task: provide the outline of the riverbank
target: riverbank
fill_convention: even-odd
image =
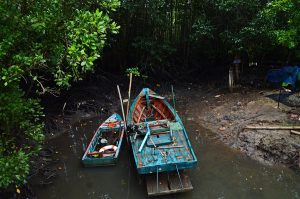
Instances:
[[[230,147],[238,150],[255,160],[264,164],[273,165],[280,164],[297,169],[299,168],[300,135],[291,134],[289,130],[255,130],[245,129],[246,125],[271,126],[283,126],[300,125],[300,94],[296,94],[282,93],[280,97],[280,103],[278,103],[279,91],[272,89],[257,89],[250,87],[243,87],[230,93],[227,88],[219,85],[211,84],[204,84],[182,83],[175,86],[176,90],[176,101],[184,107],[180,107],[186,112],[178,114],[189,115],[186,119],[192,121],[216,134],[215,138]],[[77,122],[98,116],[104,120],[106,116],[121,109],[120,108],[118,96],[112,85],[105,87],[84,87],[84,89],[76,89],[66,102],[61,104],[64,114],[60,114],[56,124],[61,126],[55,134],[48,133],[48,139],[59,136],[60,132],[65,132]],[[148,86],[163,96],[167,96],[169,101],[172,101],[170,89],[170,83],[163,83],[161,84],[145,84]],[[132,96],[136,96],[144,85],[141,83],[134,85]],[[126,85],[123,83],[123,98],[126,98]]]
[[[203,194],[209,198],[217,198],[221,197],[232,198],[238,198],[242,195],[246,198],[253,198],[253,196],[270,198],[275,195],[284,198],[297,198],[299,185],[299,176],[295,171],[279,166],[270,167],[252,160],[238,150],[243,150],[234,144],[234,127],[238,126],[240,120],[249,121],[244,118],[250,116],[248,111],[242,116],[242,112],[248,103],[255,101],[262,95],[259,91],[246,89],[231,94],[217,85],[185,84],[174,84],[176,97],[176,108],[180,115],[186,128],[194,150],[199,161],[198,166],[189,172],[194,188],[192,192],[176,195],[176,198],[198,198],[199,194]],[[43,152],[33,168],[37,168],[36,172],[31,172],[32,176],[29,181],[30,186],[35,194],[35,198],[125,198],[146,198],[146,187],[142,180],[136,175],[131,152],[125,143],[116,167],[94,168],[83,168],[80,162],[83,151],[83,146],[88,143],[99,123],[115,111],[120,112],[118,97],[114,84],[106,86],[107,91],[103,92],[103,88],[86,86],[68,94],[68,98],[62,98],[59,103],[55,103],[58,110],[64,110],[64,116],[61,112],[53,122],[61,124],[61,129],[65,129],[62,134],[58,131],[49,131]],[[146,86],[167,97],[168,102],[173,102],[170,90],[170,84],[158,84],[135,84],[132,96],[136,96],[142,87]],[[226,122],[219,121],[218,119],[230,113],[238,115],[241,119],[229,115],[233,124],[228,126]],[[122,84],[121,88],[123,96],[126,96],[126,84]],[[93,108],[96,103],[98,112]],[[226,127],[225,131],[220,129],[220,127]],[[284,189],[287,184],[290,189]],[[233,108],[232,113],[227,111]],[[229,147],[225,146],[222,142],[226,143]],[[255,147],[253,151],[259,151]],[[236,143],[243,143],[242,140]]]
[[[285,93],[281,94],[281,102],[278,109],[278,90],[245,88],[241,88],[231,93],[226,89],[208,88],[204,86],[191,85],[186,86],[178,91],[179,99],[184,102],[189,99],[186,105],[186,112],[191,112],[192,117],[188,119],[193,120],[202,126],[216,133],[216,138],[232,148],[239,150],[248,156],[264,164],[273,165],[279,164],[298,169],[300,156],[299,158],[300,135],[291,134],[289,130],[255,130],[245,129],[246,125],[271,126],[284,126],[299,125],[300,112],[297,106],[300,98],[298,94],[289,94]]]

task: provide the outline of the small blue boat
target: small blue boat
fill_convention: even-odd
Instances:
[[[120,151],[124,134],[124,124],[120,115],[115,113],[109,117],[106,121],[99,126],[87,148],[82,158],[82,162],[85,167],[92,167],[110,165],[115,165],[117,161]]]
[[[131,130],[129,137],[137,170],[139,174],[144,174],[174,171],[180,172],[178,171],[195,167],[197,163],[197,159],[195,155],[183,124],[179,116],[174,109],[165,99],[148,88],[144,88],[136,98],[131,106],[128,116],[127,125]]]

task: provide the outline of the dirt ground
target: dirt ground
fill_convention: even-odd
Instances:
[[[216,87],[202,86],[196,86],[191,84],[181,88],[176,97],[186,106],[186,112],[190,112],[194,117],[188,119],[193,120],[216,134],[217,138],[229,146],[239,150],[256,160],[262,163],[271,165],[278,164],[283,164],[289,167],[295,168],[299,168],[300,164],[300,159],[299,155],[300,147],[300,135],[291,134],[289,130],[255,130],[245,129],[246,125],[265,126],[288,126],[300,124],[300,112],[298,108],[300,96],[299,94],[290,94],[282,93],[278,109],[278,90],[245,88],[240,88],[234,92],[230,92],[226,89],[216,89]]]

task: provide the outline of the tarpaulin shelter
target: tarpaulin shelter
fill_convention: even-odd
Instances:
[[[297,84],[297,82],[300,82],[300,68],[296,66],[292,67],[293,66],[286,66],[279,69],[275,69],[269,70],[267,75],[266,78],[267,81],[272,84],[279,85],[284,87],[288,87],[290,86],[293,88],[295,88]]]

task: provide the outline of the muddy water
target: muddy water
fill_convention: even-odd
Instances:
[[[189,172],[190,177],[195,190],[191,192],[161,197],[159,198],[269,198],[300,198],[300,174],[289,169],[278,167],[271,167],[262,165],[227,147],[215,139],[215,135],[201,127],[194,121],[192,116],[186,114],[181,116],[186,127],[191,141],[199,162],[197,167]],[[33,188],[37,195],[37,198],[48,199],[72,198],[81,199],[97,198],[104,199],[121,199],[125,198],[136,199],[147,198],[146,193],[146,187],[142,178],[136,175],[131,154],[128,146],[124,143],[118,164],[117,166],[98,168],[83,168],[80,163],[80,159],[83,153],[82,148],[92,136],[99,122],[97,118],[83,120],[74,125],[67,133],[55,139],[50,141],[50,145],[55,146],[56,155],[60,161],[53,166],[57,169],[57,176],[52,179],[53,184],[47,185],[39,185],[39,181],[33,179],[31,183]]]

